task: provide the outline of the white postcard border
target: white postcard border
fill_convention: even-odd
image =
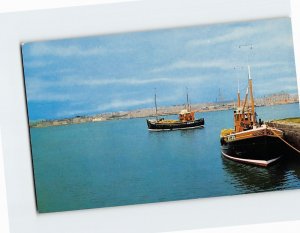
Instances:
[[[12,13],[0,15],[0,83],[0,96],[1,104],[0,113],[3,153],[10,228],[12,233],[28,233],[99,232],[157,232],[245,224],[300,219],[298,198],[300,190],[244,195],[225,197],[129,206],[75,211],[46,214],[36,214],[35,202],[27,121],[20,51],[20,42],[96,35],[120,32],[134,31],[212,23],[251,20],[263,18],[286,17],[290,16],[289,1],[283,0],[188,0],[184,1],[176,0],[155,0],[94,6]]]

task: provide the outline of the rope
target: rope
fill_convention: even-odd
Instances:
[[[281,137],[277,135],[275,131],[271,128],[269,128],[274,134],[276,136],[285,143],[293,149],[300,154],[300,150],[299,150],[293,146]]]

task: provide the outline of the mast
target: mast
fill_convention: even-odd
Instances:
[[[237,75],[237,71],[236,71],[238,67],[234,67],[235,72],[237,80],[238,80],[238,84],[237,99],[237,106],[238,108],[241,107],[241,101],[240,92],[240,88],[239,79]]]
[[[253,124],[257,123],[256,122],[255,106],[254,103],[253,86],[252,83],[251,72],[249,62],[249,53],[247,53],[247,58],[248,74],[248,87],[250,92],[251,108],[251,112]],[[250,49],[250,53],[253,48],[252,44],[247,44],[245,45],[240,45],[239,48],[245,47],[249,47]],[[248,89],[247,90],[248,92]]]
[[[156,117],[157,120],[158,118],[158,114],[157,107],[156,94],[156,87],[155,89],[155,95],[154,99],[155,105],[155,109],[156,113],[155,111]]]
[[[186,86],[186,92],[187,90],[186,94],[186,98],[187,100],[186,107],[187,111],[190,111],[189,98],[188,93],[188,89]]]
[[[242,112],[244,114],[245,107],[247,103],[248,97],[248,88],[247,88],[244,102]]]
[[[248,64],[248,83],[250,91],[251,105],[251,111],[253,122],[254,124],[256,121],[255,107],[254,102],[253,88],[251,74],[250,66]]]
[[[238,106],[236,107],[240,107],[241,103],[240,95],[240,91],[239,80],[238,81],[238,105],[237,103]]]

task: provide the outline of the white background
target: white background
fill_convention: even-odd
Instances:
[[[51,0],[25,0],[14,0],[6,1],[0,0],[0,12],[20,11],[24,10],[37,9],[54,8],[68,6],[73,6],[93,4],[97,3],[120,2],[126,0]],[[219,232],[252,232],[299,232],[300,226],[300,220],[298,221],[289,222],[273,223],[269,223],[256,225],[252,225],[236,227],[209,229],[196,230],[190,231],[185,231],[188,232],[210,233]],[[0,132],[0,233],[8,233],[8,223],[5,188],[2,156],[1,131]],[[300,32],[300,1],[294,0],[292,2],[292,15],[294,36],[296,56],[297,68],[298,74],[300,70],[299,66],[300,48]],[[68,233],[73,233],[71,232],[65,232]],[[251,0],[248,1],[251,3]]]

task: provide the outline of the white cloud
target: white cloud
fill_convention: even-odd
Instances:
[[[118,99],[114,99],[109,102],[98,106],[97,111],[103,111],[113,109],[125,108],[138,106],[148,104],[154,104],[154,98],[135,99],[131,99],[119,98]],[[178,95],[176,95],[177,90],[174,90],[174,95],[170,96],[159,97],[158,99],[158,103],[162,104],[163,103],[171,101],[178,100]]]
[[[267,82],[263,81],[264,82],[259,82],[261,81],[257,79],[254,84],[255,90],[258,94],[264,94],[274,93],[282,91],[291,92],[296,92],[297,90],[297,86],[296,77],[280,77],[275,79],[274,79]]]
[[[214,69],[229,70],[233,70],[235,66],[237,65],[232,62],[228,60],[221,60],[201,61],[195,61],[181,60],[166,66],[153,69],[151,72],[156,73],[181,69],[210,69],[208,68]],[[256,62],[251,64],[252,67],[261,68],[271,67],[287,65],[283,62]]]
[[[141,105],[146,104],[152,103],[153,101],[153,99],[152,98],[148,98],[146,99],[138,100],[134,99],[120,100],[114,100],[109,103],[103,104],[98,106],[97,110],[99,111],[103,111],[111,109],[120,108],[132,107]]]
[[[77,83],[78,85],[95,86],[100,86],[113,84],[124,85],[144,85],[154,83],[167,83],[175,85],[179,84],[192,83],[200,83],[206,80],[206,78],[204,77],[161,77],[157,78],[150,78],[144,79],[134,78],[130,78],[110,79],[104,79],[98,78],[100,79],[94,78],[92,79],[82,80]]]
[[[203,68],[209,68],[228,69],[233,69],[233,64],[226,60],[222,60],[204,61],[195,61],[182,60],[178,61],[166,66],[158,68],[152,70],[152,72],[156,73],[158,72],[175,70],[180,69],[187,69],[192,68],[192,69],[196,68],[200,69]]]
[[[231,42],[244,41],[244,43],[251,43],[254,38],[255,42],[254,47],[272,48],[276,48],[278,45],[288,47],[292,46],[292,38],[288,30],[288,25],[285,23],[275,23],[272,21],[266,21],[266,22],[253,26],[248,26],[236,27],[229,30],[223,34],[207,39],[196,39],[188,41],[185,45],[189,48],[192,48],[201,46],[205,46],[226,43]]]
[[[256,47],[259,49],[259,48],[268,49],[275,49],[275,50],[283,47],[286,48],[292,48],[293,46],[293,40],[291,35],[289,34],[280,34],[280,33],[267,40],[262,40],[256,43],[255,46]]]
[[[27,93],[27,101],[34,102],[40,101],[47,102],[62,102],[74,100],[73,96],[71,96],[67,94],[58,93],[54,92],[33,91]]]
[[[27,101],[31,101],[32,102],[36,101],[51,102],[51,101],[58,102],[63,102],[73,100],[75,95],[71,95],[65,92],[60,92],[62,91],[55,90],[55,87],[60,87],[58,86],[57,86],[55,81],[46,81],[36,77],[32,77],[28,79],[26,79],[26,89]]]
[[[43,56],[47,55],[54,56],[62,57],[79,56],[91,56],[95,55],[104,54],[106,51],[106,49],[99,46],[98,47],[90,48],[86,48],[73,45],[63,46],[55,46],[47,44],[41,43],[37,43],[39,44],[35,44],[30,47],[30,55],[35,56]]]
[[[234,41],[242,38],[246,38],[251,36],[255,33],[258,33],[249,27],[244,27],[242,28],[236,28],[222,35],[218,36],[208,39],[197,39],[188,41],[186,45],[188,46],[186,47],[196,47],[205,45],[211,45],[221,43],[225,43],[230,41]]]
[[[194,77],[169,77],[147,78],[118,78],[120,79],[113,78],[109,79],[109,78],[85,77],[70,76],[58,78],[51,81],[47,80],[43,80],[43,78],[38,76],[26,77],[26,83],[27,89],[31,90],[36,89],[40,89],[60,87],[83,86],[94,86],[117,85],[144,85],[154,83],[164,83],[175,84],[173,85],[188,83],[186,82],[193,83],[199,83],[204,82],[208,78],[203,76],[199,77],[198,76]]]
[[[66,77],[54,80],[44,80],[38,76],[31,77],[27,77],[26,81],[26,85],[27,97],[29,101],[74,101],[81,98],[80,93],[75,93],[72,91],[73,95],[69,95],[67,91],[75,86],[84,88],[85,87],[90,88],[99,86],[114,85],[126,85],[130,86],[137,85],[145,85],[153,83],[153,84],[157,83],[158,85],[162,83],[167,83],[174,86],[179,85],[187,85],[191,86],[193,85],[200,84],[207,81],[210,77],[186,77],[174,78],[166,77],[158,78],[142,79],[134,78],[112,79],[90,78],[86,79],[75,77]],[[62,87],[65,91],[64,93],[59,91]],[[112,104],[116,105],[117,102]]]
[[[25,62],[24,66],[26,67],[24,68],[38,68],[47,66],[53,63],[50,61],[32,61],[30,62]]]

